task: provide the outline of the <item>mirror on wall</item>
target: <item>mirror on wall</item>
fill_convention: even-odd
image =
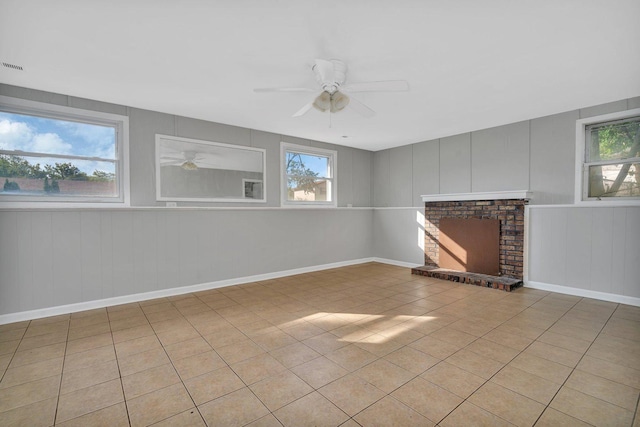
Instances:
[[[257,148],[234,145],[163,135],[156,135],[156,200],[162,201],[227,202],[265,202],[265,164],[266,150]]]

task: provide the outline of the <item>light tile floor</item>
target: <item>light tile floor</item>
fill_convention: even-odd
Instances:
[[[367,264],[0,326],[0,425],[49,426],[281,426],[533,426],[639,426],[638,401],[640,386],[640,308],[595,300],[528,289],[510,293],[411,275],[409,269],[379,264]]]

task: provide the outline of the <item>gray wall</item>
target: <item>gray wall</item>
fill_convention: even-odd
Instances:
[[[201,168],[194,170],[184,170],[178,165],[172,165],[170,166],[162,166],[160,172],[162,183],[161,196],[166,197],[205,198],[235,198],[242,199],[244,195],[243,179],[262,180],[263,174],[259,172],[232,170]]]
[[[291,209],[232,209],[224,210],[202,209],[138,209],[101,210],[85,209],[56,210],[0,211],[0,315],[5,314],[191,285],[372,257],[372,211],[368,209],[315,209],[302,211]]]
[[[532,205],[573,203],[574,183],[575,119],[640,107],[640,97],[628,100],[381,151],[376,153],[253,130],[0,84],[0,95],[125,115],[130,118],[131,209],[0,210],[0,315],[10,313],[273,272],[372,257],[423,264],[421,239],[423,204],[419,196],[427,194],[531,189],[535,194]],[[628,295],[637,295],[640,260],[640,213],[638,208],[578,208],[564,205],[553,208],[531,208],[529,259],[529,278],[534,281]],[[267,151],[267,204],[191,204],[187,206],[230,207],[230,210],[200,209],[164,209],[164,203],[155,201],[155,165],[155,133],[263,148]],[[301,210],[279,208],[279,158],[281,141],[338,150],[338,206],[378,207],[378,209],[323,209]],[[586,272],[581,267],[593,263]]]
[[[420,195],[515,190],[531,190],[534,195],[531,204],[572,204],[574,200],[575,160],[575,127],[577,119],[640,107],[640,97],[607,104],[453,136],[375,152],[373,161],[374,187],[373,203],[377,207],[419,207],[423,205]]]
[[[640,207],[577,207],[571,208],[557,207],[536,207],[529,207],[530,238],[529,281],[614,294],[630,297],[640,298]]]
[[[580,208],[570,205],[574,204],[575,174],[576,120],[640,107],[640,97],[578,110],[381,151],[374,153],[374,207],[374,253],[380,257],[418,264],[424,263],[423,251],[416,243],[416,237],[424,230],[414,217],[425,207],[420,195],[515,190],[532,190],[533,194],[528,252],[529,281],[636,297],[640,297],[640,251],[637,246],[640,241],[640,208]],[[564,205],[551,210],[533,207],[542,205]],[[607,240],[608,231],[618,233],[613,240]],[[619,252],[624,246],[629,252]]]
[[[0,84],[0,95],[129,116],[131,191],[131,209],[0,210],[0,315],[151,291],[372,257],[372,210],[366,209],[280,209],[280,141],[337,150],[338,206],[371,206],[372,152],[172,115]],[[267,149],[267,203],[196,203],[178,202],[178,206],[226,207],[232,210],[198,209],[165,209],[165,203],[155,201],[155,137],[156,133]]]
[[[266,149],[267,171],[267,206],[280,207],[280,141],[334,150],[338,151],[337,162],[337,175],[338,179],[337,202],[339,207],[344,207],[350,204],[355,207],[370,206],[372,194],[371,180],[372,172],[372,153],[368,151],[233,126],[101,102],[7,85],[0,84],[0,95],[123,115],[129,117],[131,193],[131,206],[165,206],[165,202],[157,202],[155,188],[155,134],[162,134]],[[247,203],[208,203],[178,202],[178,206],[211,206],[220,207],[227,206],[247,207]],[[257,203],[253,205],[263,207],[265,203]]]

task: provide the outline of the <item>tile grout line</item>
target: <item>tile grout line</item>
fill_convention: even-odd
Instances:
[[[71,326],[71,315],[69,315],[68,321],[67,332],[65,342],[65,349],[63,355],[63,361],[61,370],[60,375],[60,380],[56,402],[56,407],[54,413],[53,421],[53,425],[57,424],[57,420],[59,407],[61,396],[61,392],[63,380],[64,372],[64,368],[66,361],[66,356],[68,344],[68,340]]]
[[[116,364],[118,368],[118,373],[125,407],[125,411],[127,416],[127,420],[130,427],[131,425],[131,419],[128,406],[126,395],[124,390],[123,377],[120,366],[120,363],[116,349],[116,344],[113,338],[113,332],[111,324],[111,320],[108,309],[105,309],[106,311],[108,323],[111,337],[111,341],[113,346],[114,354],[116,358]]]

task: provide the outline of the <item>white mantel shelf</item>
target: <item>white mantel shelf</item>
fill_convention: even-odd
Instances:
[[[526,190],[518,190],[516,191],[506,191],[488,192],[466,193],[438,194],[426,195],[421,195],[423,202],[461,201],[489,200],[510,199],[523,199],[530,200],[533,192]]]

